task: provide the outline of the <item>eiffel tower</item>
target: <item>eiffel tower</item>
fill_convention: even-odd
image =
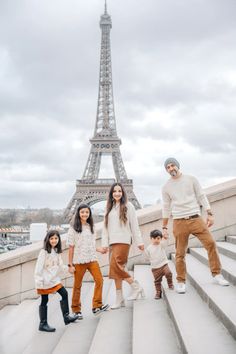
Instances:
[[[101,201],[106,200],[108,192],[112,183],[116,182],[121,182],[124,186],[127,193],[128,199],[132,202],[136,209],[141,207],[133,191],[133,183],[131,179],[128,179],[125,169],[120,150],[121,140],[117,135],[113,96],[112,72],[111,59],[110,36],[110,31],[112,27],[111,17],[107,12],[107,5],[105,0],[105,6],[104,13],[100,18],[101,38],[100,71],[99,78],[99,88],[97,110],[95,129],[93,138],[90,139],[91,147],[87,163],[82,178],[76,182],[76,191],[66,209],[64,215],[66,219],[70,219],[73,215],[78,205],[84,203],[91,205]],[[99,174],[101,162],[101,157],[109,154],[112,158],[115,179],[103,179],[99,178]]]

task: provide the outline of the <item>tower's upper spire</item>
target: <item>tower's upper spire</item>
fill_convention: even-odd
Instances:
[[[113,97],[112,72],[111,57],[110,38],[110,31],[112,26],[111,17],[107,12],[107,1],[105,0],[104,12],[101,16],[100,22],[100,26],[102,34],[101,39],[100,69],[99,80],[99,92],[97,112],[97,116],[95,130],[95,136],[108,136],[117,137],[116,128]]]
[[[104,14],[107,14],[107,4],[106,0],[105,1],[105,7]]]
[[[100,24],[101,28],[102,26],[103,25],[108,26],[106,25],[110,26],[111,29],[112,26],[111,17],[107,12],[107,1],[105,0],[104,7],[104,14],[101,15]]]

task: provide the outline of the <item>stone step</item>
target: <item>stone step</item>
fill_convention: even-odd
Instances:
[[[132,353],[135,354],[157,354],[155,353],[176,354],[181,353],[179,342],[172,322],[167,311],[166,305],[163,299],[159,300],[154,300],[155,292],[153,277],[150,266],[144,265],[136,265],[134,271],[135,279],[137,279],[143,287],[145,292],[146,298],[143,300],[134,301],[133,306],[133,349]]]
[[[226,241],[233,244],[236,244],[236,236],[226,236]]]
[[[209,353],[220,354],[224,353],[231,354],[235,353],[236,345],[235,341],[225,327],[201,298],[194,287],[188,281],[186,282],[187,290],[186,294],[177,294],[176,291],[172,291],[165,287],[164,288],[164,296],[167,304],[168,310],[175,325],[181,345],[181,349],[183,353],[200,354],[207,354]],[[175,276],[176,276],[174,263],[170,262],[170,267],[173,273],[174,279],[174,285],[176,286]],[[191,261],[187,260],[187,268],[191,268]],[[196,267],[196,273],[202,273],[202,269]],[[204,286],[208,286],[207,281],[204,281]],[[200,282],[202,282],[202,277],[199,277]],[[201,264],[202,267],[206,268],[205,266]]]
[[[92,311],[92,300],[94,287],[94,283],[90,282],[90,290],[82,300],[82,311],[84,319],[70,325],[66,326],[66,330],[53,351],[52,350],[52,354],[73,354],[77,353],[82,354],[88,354],[90,347],[92,341],[98,324],[100,320],[99,316],[95,317]],[[109,289],[111,285],[111,282],[108,278],[104,279],[103,292],[103,299],[106,299]],[[84,285],[87,283],[83,283],[82,290]]]
[[[84,312],[85,319],[67,326],[64,323],[59,304],[60,298],[60,294],[53,294],[49,296],[48,315],[48,321],[50,325],[56,327],[56,332],[52,333],[47,333],[38,331],[39,320],[38,309],[40,298],[35,300],[25,300],[20,305],[12,306],[8,306],[0,311],[1,316],[0,321],[0,325],[1,329],[0,334],[0,350],[1,354],[37,354],[41,353],[48,354],[65,352],[65,346],[67,349],[66,336],[69,337],[69,341],[73,340],[77,343],[68,343],[72,346],[75,344],[75,347],[72,351],[66,350],[68,354],[78,352],[78,341],[81,354],[87,354],[93,336],[97,325],[98,319],[94,317],[91,311],[91,306],[94,284],[91,282],[84,282],[82,288],[81,299],[84,306]],[[104,280],[104,297],[111,284],[109,280]],[[71,297],[72,289],[68,289],[69,301],[71,303]],[[4,312],[7,316],[3,321]],[[61,347],[64,347],[61,352]]]
[[[38,317],[38,309],[39,299],[35,305],[36,309],[36,322],[34,325],[34,330],[33,334],[24,349],[23,354],[38,354],[42,353],[47,354],[51,354],[57,346],[61,339],[61,338],[68,328],[73,326],[79,328],[77,323],[70,324],[72,325],[65,326],[60,309],[60,305],[59,302],[61,298],[58,294],[49,296],[48,313],[48,323],[56,328],[56,332],[52,333],[47,333],[38,331],[39,318]],[[82,287],[81,296],[82,302],[92,290],[93,284],[88,282],[84,282]],[[71,302],[72,289],[70,288],[66,290],[68,291],[69,305]]]
[[[221,321],[228,330],[232,336],[236,339],[236,313],[235,309],[236,297],[236,288],[232,286],[223,287],[213,283],[211,274],[209,268],[207,267],[190,254],[186,254],[186,259],[188,279],[195,288],[201,297],[208,305],[212,309],[215,314]]]
[[[38,323],[38,300],[25,300],[20,304],[10,310],[7,317],[3,320],[1,317],[1,322],[0,341],[1,345],[0,350],[1,354],[17,354],[22,353],[25,347],[32,336],[37,329]]]
[[[236,262],[232,259],[222,254],[220,255],[220,259],[222,266],[222,273],[223,275],[231,284],[236,285]],[[203,263],[208,266],[208,258],[207,251],[203,248],[190,248],[190,254],[191,254]]]
[[[1,334],[2,328],[8,326],[9,322],[10,322],[15,319],[17,315],[17,311],[19,311],[19,307],[18,303],[17,305],[10,304],[12,305],[7,305],[3,307],[0,311],[0,336]]]
[[[132,353],[131,343],[132,331],[132,302],[127,301],[126,306],[116,310],[111,309],[105,312],[100,315],[100,320],[90,347],[89,354],[122,354],[120,353],[128,354]],[[112,280],[112,285],[110,288],[106,302],[112,305],[115,301],[116,293],[114,283]],[[130,286],[125,282],[123,282],[123,292],[125,297],[127,297],[130,291]]]
[[[220,253],[225,255],[235,260],[236,260],[236,244],[229,243],[225,242],[217,242],[217,246]]]

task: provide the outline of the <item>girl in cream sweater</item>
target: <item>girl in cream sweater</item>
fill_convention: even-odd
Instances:
[[[64,265],[61,256],[62,251],[60,233],[56,230],[49,230],[44,240],[44,247],[40,252],[36,263],[35,272],[35,284],[37,291],[41,296],[41,303],[39,307],[39,315],[40,319],[39,330],[47,332],[54,332],[56,329],[48,325],[47,320],[47,311],[48,295],[52,293],[57,292],[61,295],[60,305],[65,324],[68,324],[75,321],[78,317],[77,315],[69,315],[68,299],[68,295],[67,291],[64,287],[61,282],[61,276],[68,267]]]

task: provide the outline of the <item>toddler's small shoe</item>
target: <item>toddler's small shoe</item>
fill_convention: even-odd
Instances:
[[[158,291],[155,296],[154,299],[158,300],[161,299],[162,295],[162,291]]]

